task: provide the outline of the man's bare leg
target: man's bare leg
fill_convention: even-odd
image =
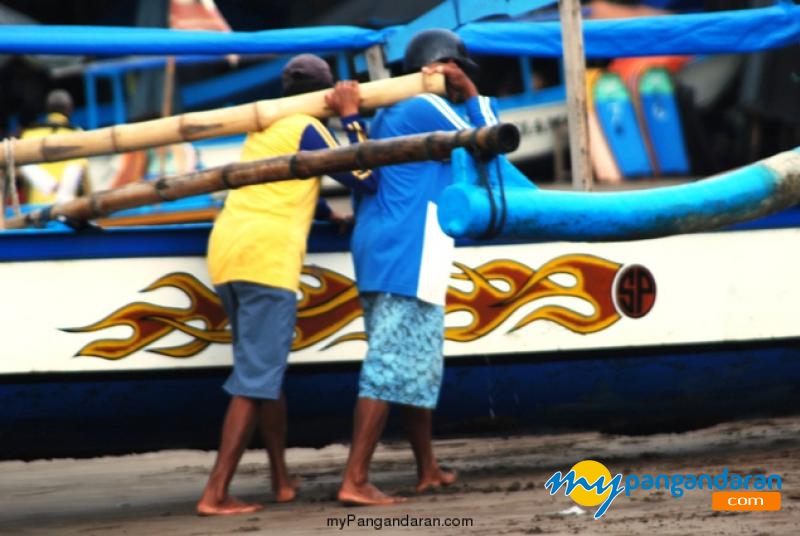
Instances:
[[[417,463],[418,481],[416,488],[417,493],[433,488],[450,485],[456,481],[457,477],[456,473],[444,470],[439,466],[434,454],[432,444],[432,411],[428,409],[410,406],[404,406],[408,437]]]
[[[234,395],[230,402],[223,425],[219,451],[202,496],[196,507],[197,515],[227,515],[256,512],[264,507],[260,504],[242,502],[228,495],[228,488],[242,455],[250,440],[256,423],[259,401]]]
[[[370,463],[379,439],[385,426],[389,411],[389,403],[382,401],[365,398],[359,398],[354,411],[354,426],[352,442],[342,484],[338,494],[338,499],[345,504],[356,505],[382,505],[405,501],[400,497],[395,497],[385,494],[368,482],[368,472]]]
[[[297,481],[289,476],[285,461],[286,425],[286,405],[283,392],[278,400],[263,400],[261,406],[261,432],[263,441],[269,457],[272,486],[277,502],[290,502],[295,498]]]

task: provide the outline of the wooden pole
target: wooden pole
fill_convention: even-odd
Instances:
[[[593,181],[589,152],[588,120],[586,106],[586,83],[585,58],[582,25],[581,6],[579,0],[559,0],[559,9],[561,21],[565,78],[566,84],[572,178],[574,189],[587,191],[592,189]]]
[[[168,56],[164,73],[164,79],[162,95],[162,119],[172,115],[172,109],[175,81],[175,56]],[[166,167],[168,154],[171,149],[171,146],[163,146],[158,149],[159,167],[160,176],[166,175]]]
[[[519,143],[519,132],[513,124],[501,124],[493,126],[450,132],[438,132],[369,141],[328,150],[306,151],[263,160],[230,164],[184,175],[132,183],[117,189],[102,191],[7,220],[7,229],[19,228],[29,225],[41,225],[52,219],[62,218],[80,222],[102,217],[116,211],[222,190],[288,179],[316,177],[322,174],[360,169],[369,169],[382,166],[416,161],[448,159],[453,148],[466,147],[480,153],[506,153],[515,150]]]
[[[20,202],[16,185],[16,163],[14,156],[12,145],[15,139],[15,137],[4,139],[3,148],[3,153],[5,160],[5,169],[3,186],[2,190],[3,200],[0,204],[0,208],[3,212],[3,219],[5,215],[5,197],[7,192],[11,199],[11,205],[13,208],[13,213],[18,216],[21,214]],[[3,221],[3,225],[6,223]]]
[[[320,91],[270,100],[263,100],[237,106],[184,114],[160,119],[93,130],[31,139],[12,141],[15,163],[20,165],[131,151],[183,142],[262,130],[281,118],[297,113],[303,113],[320,118],[333,116],[333,111],[327,107],[324,97],[330,90]],[[444,96],[445,84],[443,75],[436,73],[429,74],[416,73],[398,77],[361,84],[361,110],[370,110],[391,105],[424,92],[432,92]],[[6,162],[5,154],[0,154],[0,166]]]
[[[374,45],[366,49],[365,54],[369,79],[374,80],[388,79],[391,75],[385,64],[383,50],[381,45]]]
[[[0,168],[0,231],[6,228],[5,214],[6,210],[6,175],[4,171]]]

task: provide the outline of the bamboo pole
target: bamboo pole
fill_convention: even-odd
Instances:
[[[64,219],[81,222],[105,216],[116,211],[222,190],[288,179],[315,177],[323,174],[360,169],[369,169],[382,166],[424,160],[441,160],[449,158],[452,150],[458,147],[467,147],[478,153],[505,153],[515,150],[519,143],[519,132],[513,124],[500,124],[494,126],[450,132],[438,132],[363,142],[358,144],[327,150],[305,151],[268,159],[232,164],[174,177],[163,177],[155,181],[132,183],[117,189],[104,191],[35,211],[23,216],[9,219],[6,223],[9,229],[21,228],[30,225],[41,225],[52,219]]]
[[[109,127],[94,130],[23,140],[12,140],[12,148],[16,164],[20,165],[123,152],[209,138],[262,130],[281,118],[300,112],[320,118],[332,117],[333,112],[325,103],[324,95],[330,90],[321,91],[270,100],[263,100],[237,106],[184,114],[155,120]],[[390,105],[424,92],[430,92],[443,95],[445,91],[444,77],[440,74],[415,73],[398,77],[361,84],[361,109],[366,111]],[[6,162],[6,154],[0,154],[0,166]]]
[[[559,0],[559,8],[561,21],[565,78],[567,95],[568,123],[573,187],[578,190],[591,191],[593,181],[589,152],[588,119],[586,105],[586,81],[584,43],[583,38],[581,9],[580,0]]]

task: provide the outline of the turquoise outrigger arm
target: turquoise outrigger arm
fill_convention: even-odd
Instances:
[[[780,211],[800,202],[800,147],[735,170],[689,184],[624,192],[577,192],[541,190],[532,183],[502,155],[482,163],[461,148],[453,152],[453,166],[456,182],[443,192],[438,209],[439,221],[445,233],[455,238],[501,238],[552,241],[626,241],[713,230]]]

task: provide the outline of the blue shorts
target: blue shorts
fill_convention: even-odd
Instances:
[[[232,372],[223,387],[229,394],[248,398],[277,400],[280,396],[283,379],[294,336],[297,300],[296,294],[288,289],[277,288],[254,283],[236,281],[215,286],[229,320],[232,329],[234,362]]]
[[[424,302],[414,298],[383,293],[363,293],[361,297],[369,346],[367,355],[361,369],[359,397],[431,409],[435,408],[439,397],[443,371],[444,307]]]

